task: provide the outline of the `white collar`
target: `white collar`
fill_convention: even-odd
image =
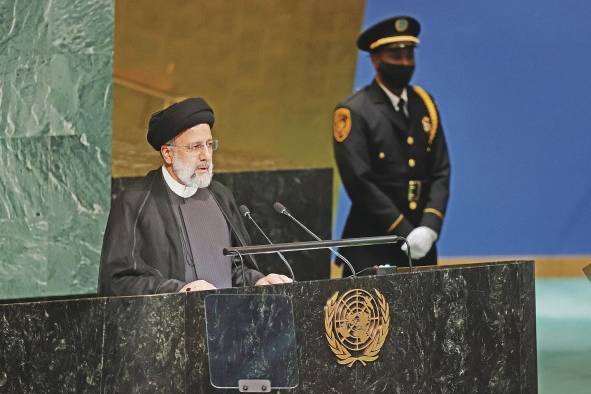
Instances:
[[[164,179],[169,188],[177,195],[183,198],[188,198],[192,196],[197,192],[198,188],[197,186],[187,186],[175,180],[164,166],[161,167]]]
[[[407,103],[408,103],[407,91],[404,87],[400,96],[400,97],[399,97],[394,94],[384,85],[380,82],[378,78],[376,78],[376,81],[380,87],[386,94],[392,103],[392,104],[397,111],[399,110],[398,105],[401,97],[402,98],[406,104]]]

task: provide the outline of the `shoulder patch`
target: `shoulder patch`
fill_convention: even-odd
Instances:
[[[414,91],[418,94],[426,106],[429,117],[424,117],[422,120],[423,127],[425,131],[428,135],[428,141],[429,145],[432,144],[437,132],[439,121],[437,112],[435,104],[427,92],[418,85],[413,86]]]
[[[348,136],[351,130],[351,114],[349,109],[343,107],[336,109],[333,115],[333,133],[334,137],[337,142],[343,142]]]

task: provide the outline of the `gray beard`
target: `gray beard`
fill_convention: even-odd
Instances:
[[[208,169],[207,173],[203,174],[198,174],[195,172],[199,164],[193,165],[184,163],[177,159],[172,162],[173,171],[186,187],[206,188],[210,185],[213,175],[213,163],[210,163]]]

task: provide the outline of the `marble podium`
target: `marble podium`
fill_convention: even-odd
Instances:
[[[297,348],[298,383],[295,389],[280,391],[306,393],[537,393],[534,278],[534,264],[528,260],[470,265],[429,267],[387,275],[293,283],[289,285],[257,288],[239,288],[209,292],[144,296],[140,297],[92,298],[27,302],[11,301],[0,304],[0,393],[197,393],[224,392],[210,385],[204,306],[205,296],[212,294],[276,294],[289,297],[293,310]],[[353,289],[380,292],[389,307],[389,330],[376,360],[364,363],[356,362],[350,366],[338,364],[325,335],[325,305],[335,292],[343,293]]]

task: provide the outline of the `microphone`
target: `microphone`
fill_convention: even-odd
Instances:
[[[276,201],[273,205],[274,210],[280,214],[282,214],[288,217],[304,230],[311,236],[318,241],[322,241],[323,240],[319,237],[309,229],[306,226],[293,216],[291,214],[284,205]],[[347,266],[351,271],[354,277],[357,275],[355,270],[350,262],[345,257],[332,247],[327,248],[341,259]]]
[[[248,207],[244,205],[240,205],[239,210],[241,214],[249,219],[263,236],[269,244],[273,245],[273,243],[263,230],[260,227],[256,222],[252,216]],[[285,265],[290,273],[291,278],[295,283],[295,276],[293,271],[289,263],[282,253],[278,251],[277,254]]]

